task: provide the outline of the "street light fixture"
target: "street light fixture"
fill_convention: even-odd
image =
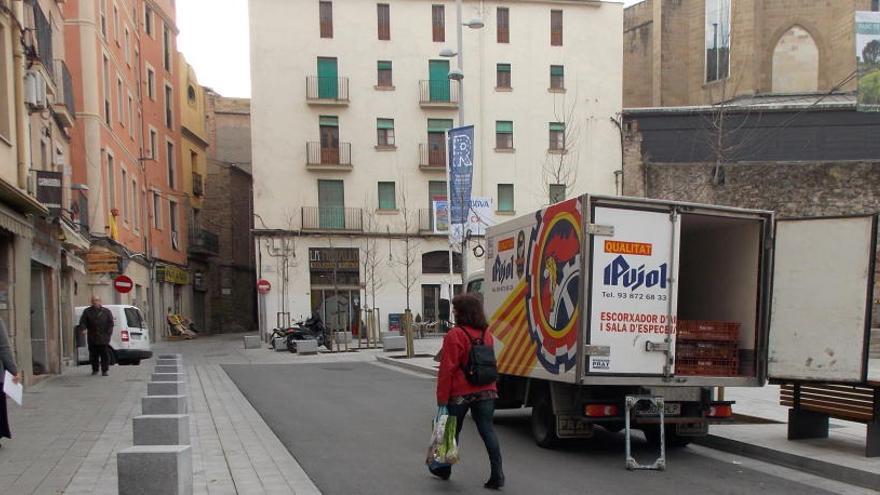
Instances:
[[[439,56],[447,58],[451,58],[456,56],[459,53],[449,48],[444,48],[439,52]]]
[[[464,74],[460,68],[452,68],[448,74],[448,78],[451,80],[460,81],[464,78]],[[463,125],[463,122],[460,124]]]
[[[477,17],[476,17],[464,24],[464,25],[472,29],[480,29],[484,27],[485,25],[481,18]]]

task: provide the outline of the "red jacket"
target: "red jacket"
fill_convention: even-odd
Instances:
[[[467,363],[471,345],[470,340],[481,338],[482,331],[468,327],[456,326],[446,334],[443,341],[441,361],[438,376],[436,393],[438,404],[447,404],[451,397],[462,396],[487,390],[497,390],[495,383],[479,386],[472,385],[466,378],[461,368]],[[494,340],[490,332],[486,329],[484,344],[494,346]],[[466,334],[470,334],[470,339]]]

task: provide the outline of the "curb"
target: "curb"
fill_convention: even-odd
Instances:
[[[390,365],[431,376],[437,376],[439,370],[433,369],[427,369],[421,366],[407,362],[402,359],[398,359],[382,356],[376,356],[377,361]]]
[[[793,454],[770,448],[709,434],[711,435],[701,438],[696,438],[692,441],[698,445],[779,465],[825,478],[869,489],[876,489],[880,484],[880,474],[874,473]]]

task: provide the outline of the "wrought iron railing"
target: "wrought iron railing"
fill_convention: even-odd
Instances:
[[[307,100],[316,101],[349,102],[349,78],[345,77],[331,77],[307,76]]]
[[[307,142],[307,165],[338,165],[351,166],[351,143],[339,142],[337,146],[324,146],[319,142]]]
[[[325,230],[348,231],[363,231],[363,210],[360,208],[351,208],[335,206],[319,206],[317,207],[302,207],[302,226],[303,230]]]
[[[458,105],[460,98],[459,81],[444,79],[438,79],[436,80],[423,80],[419,81],[420,104],[443,104]]]
[[[445,169],[446,165],[446,154],[445,145],[433,146],[429,143],[420,143],[419,148],[419,163],[420,167],[427,167]]]
[[[211,232],[201,229],[190,229],[189,249],[190,251],[196,253],[219,254],[219,236]]]

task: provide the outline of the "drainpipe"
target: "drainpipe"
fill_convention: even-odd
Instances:
[[[17,40],[13,39],[13,80],[15,104],[17,109],[15,113],[16,139],[17,169],[18,188],[27,190],[28,170],[28,164],[30,160],[30,138],[27,128],[27,113],[24,101],[24,77],[25,57],[21,39]],[[12,4],[14,17],[21,28],[24,17],[23,0],[13,0]]]

